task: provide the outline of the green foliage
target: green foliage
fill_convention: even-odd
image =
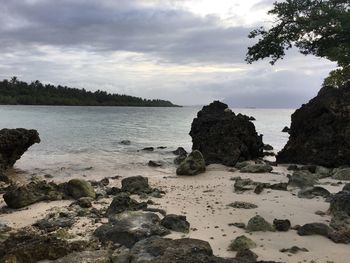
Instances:
[[[337,69],[330,72],[329,76],[324,80],[323,86],[341,87],[343,86],[349,81],[350,77],[350,66],[348,66],[341,69]]]
[[[19,80],[14,76],[10,81],[6,80],[0,81],[0,104],[7,105],[58,105],[81,106],[135,106],[158,107],[173,107],[177,106],[168,101],[162,100],[149,100],[126,95],[112,94],[99,90],[95,92],[86,91],[85,89],[70,88],[65,86],[56,86],[48,84],[45,85],[39,82],[38,80],[29,84]]]
[[[340,79],[347,75],[347,79],[350,80],[349,70],[347,68],[350,64],[350,0],[287,0],[283,2],[275,2],[273,9],[268,12],[268,14],[275,16],[276,20],[271,28],[267,31],[264,27],[251,31],[248,38],[259,38],[258,42],[247,50],[246,62],[250,63],[269,57],[272,65],[278,60],[283,58],[286,50],[296,46],[302,54],[306,55],[311,54],[320,57],[326,58],[337,63],[340,68],[332,73],[330,79],[334,79],[335,74]]]

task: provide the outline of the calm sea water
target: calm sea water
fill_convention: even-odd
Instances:
[[[16,168],[27,173],[36,174],[43,174],[48,173],[63,176],[70,176],[74,173],[92,175],[115,175],[119,169],[131,169],[137,167],[141,169],[146,166],[148,160],[162,160],[170,165],[174,157],[170,152],[180,146],[191,150],[191,138],[188,134],[190,130],[192,120],[201,107],[165,108],[111,107],[67,107],[37,106],[0,106],[0,128],[15,128],[19,127],[36,129],[40,132],[41,143],[31,147],[16,164]],[[277,150],[281,150],[288,138],[288,134],[281,132],[282,128],[290,125],[290,116],[294,110],[288,109],[232,109],[235,113],[239,112],[256,118],[255,125],[258,132],[264,134],[264,142],[272,145]],[[148,146],[156,147],[163,146],[167,149],[158,149],[150,153],[138,150]],[[131,144],[127,146],[119,143],[123,140],[130,140]]]

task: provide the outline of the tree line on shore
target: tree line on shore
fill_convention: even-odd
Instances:
[[[112,94],[99,90],[93,92],[82,89],[72,88],[65,86],[58,85],[44,84],[37,80],[28,84],[27,82],[21,81],[14,77],[9,80],[5,79],[0,82],[0,104],[5,105],[52,105],[83,106],[134,106],[157,107],[174,107],[178,106],[169,101],[157,99],[145,99],[128,95]]]

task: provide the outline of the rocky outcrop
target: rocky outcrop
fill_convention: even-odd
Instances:
[[[36,143],[40,143],[39,133],[35,130],[30,130],[19,128],[17,129],[4,129],[0,130],[0,171],[5,170],[13,166],[18,159],[26,152],[29,147]]]
[[[226,104],[218,101],[215,101],[208,106],[204,106],[201,111],[198,112],[197,117],[193,120],[190,133],[193,143],[192,150],[198,150],[203,154],[206,164],[219,163],[226,165],[233,166],[239,161],[249,160],[262,156],[263,148],[262,137],[257,134],[254,124],[250,121],[248,116],[240,114],[237,115],[230,110]]]
[[[176,171],[177,176],[178,175],[196,175],[205,172],[206,168],[205,163],[205,161],[202,155],[199,151],[196,150],[192,152],[184,159],[186,160],[182,161]]]
[[[277,163],[288,163],[315,164],[330,167],[337,167],[350,164],[350,82],[340,88],[325,87],[321,89],[317,96],[305,104],[292,115],[292,120],[289,141],[282,151],[277,154]]]
[[[6,192],[3,196],[4,200],[9,208],[20,208],[25,207],[31,204],[42,201],[48,201],[61,200],[64,196],[60,187],[54,183],[48,183],[45,181],[38,182],[32,182],[26,185],[18,187],[14,186]]]

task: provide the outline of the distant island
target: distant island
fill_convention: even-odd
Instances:
[[[5,79],[0,82],[0,105],[44,105],[67,106],[132,106],[155,107],[181,107],[169,101],[156,99],[145,99],[137,97],[117,94],[111,94],[100,90],[93,92],[82,89],[72,88],[60,85],[56,86],[49,84],[43,84],[38,80],[29,84],[23,81],[19,81],[15,76],[9,80]]]

